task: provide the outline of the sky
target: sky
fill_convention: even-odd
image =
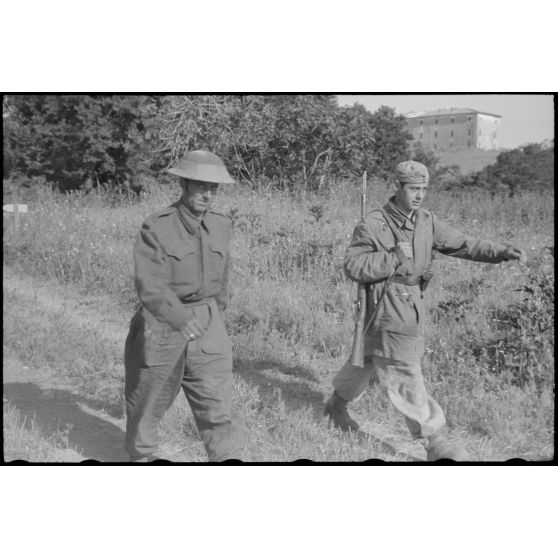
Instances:
[[[421,95],[402,94],[398,95],[381,95],[339,95],[339,102],[341,106],[353,104],[357,102],[364,105],[367,109],[373,112],[381,106],[386,105],[392,107],[399,113],[417,112],[455,107],[464,108],[470,108],[495,114],[502,115],[499,137],[501,148],[514,148],[527,143],[535,143],[554,138],[554,117],[553,96],[548,94],[499,94]]]

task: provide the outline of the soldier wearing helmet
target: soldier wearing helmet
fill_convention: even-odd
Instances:
[[[431,461],[443,458],[458,460],[470,460],[469,454],[462,448],[450,445],[444,438],[445,417],[440,405],[426,392],[420,363],[424,352],[425,305],[420,286],[422,278],[429,268],[433,249],[445,255],[481,262],[497,263],[509,260],[526,260],[523,251],[514,247],[467,236],[440,221],[433,213],[421,208],[428,187],[429,177],[427,168],[418,162],[407,161],[398,164],[395,170],[396,193],[381,210],[373,210],[356,226],[351,243],[346,252],[344,264],[346,274],[352,280],[367,284],[367,316],[371,316],[378,304],[380,305],[374,322],[366,333],[364,368],[353,367],[349,360],[333,379],[334,393],[326,404],[325,413],[336,426],[345,431],[357,431],[360,425],[348,415],[347,404],[361,395],[368,385],[378,382],[386,389],[390,401],[404,416],[412,436],[421,440],[427,449],[427,459]],[[392,276],[392,280],[382,298],[387,279]]]
[[[220,183],[234,183],[220,158],[209,151],[198,150],[187,153],[169,173],[179,177],[182,193],[180,200],[148,217],[139,232],[133,251],[135,267],[135,283],[141,306],[132,319],[125,347],[125,391],[127,422],[125,447],[132,462],[151,461],[159,457],[157,429],[161,420],[182,387],[193,413],[196,424],[210,461],[241,459],[245,441],[244,427],[241,419],[232,409],[232,345],[224,326],[221,312],[226,305],[231,223],[226,216],[211,210],[211,203]]]

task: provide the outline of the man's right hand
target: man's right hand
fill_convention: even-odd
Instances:
[[[398,258],[401,264],[407,260],[413,258],[413,250],[411,244],[408,242],[399,242],[395,247],[394,251]]]
[[[186,325],[182,327],[180,331],[183,336],[189,341],[194,340],[203,336],[205,332],[205,330],[195,317],[186,324]]]
[[[507,260],[519,260],[519,263],[526,264],[527,260],[527,256],[525,251],[517,247],[510,245],[508,245],[504,254]]]

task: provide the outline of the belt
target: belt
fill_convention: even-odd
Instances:
[[[197,306],[208,305],[213,301],[216,299],[212,296],[213,297],[208,297],[195,301],[186,301],[180,298],[180,302],[186,307],[193,307]]]
[[[420,280],[420,276],[412,276],[408,277],[400,276],[395,276],[393,279],[393,283],[404,284],[402,285],[410,286],[414,286],[419,284]]]

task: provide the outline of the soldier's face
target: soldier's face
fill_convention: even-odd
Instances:
[[[427,188],[427,184],[404,184],[400,183],[396,193],[395,200],[396,205],[404,212],[408,214],[412,211],[417,209],[421,204],[426,194]]]
[[[182,182],[183,196],[183,200],[192,212],[196,215],[200,215],[210,208],[212,201],[216,194],[218,186],[219,184],[192,180]]]

